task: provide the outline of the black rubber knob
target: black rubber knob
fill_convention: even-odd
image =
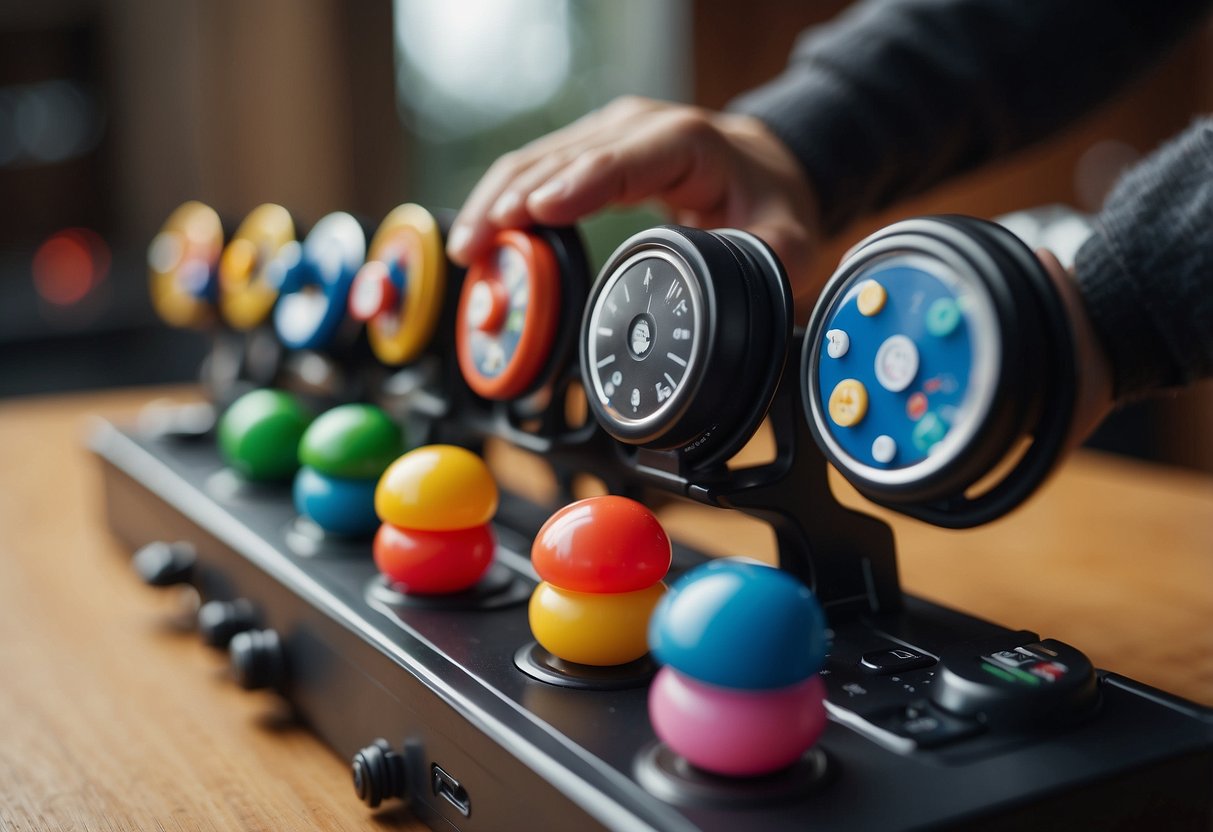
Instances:
[[[203,605],[198,611],[197,626],[204,643],[214,647],[226,647],[236,634],[255,628],[257,622],[256,609],[248,599],[239,598],[230,601],[212,600]]]
[[[930,693],[933,702],[945,711],[980,721],[994,728],[1069,724],[1088,716],[1097,705],[1099,697],[1097,676],[1089,659],[1074,647],[1052,639],[1039,641],[1025,632],[1021,637],[994,643],[960,646],[943,651],[940,657],[940,671]]]
[[[231,668],[237,683],[246,690],[282,687],[286,676],[285,653],[278,633],[271,629],[251,629],[235,634],[231,639],[229,649]]]
[[[142,580],[151,587],[166,587],[190,582],[196,559],[196,552],[192,545],[181,541],[170,543],[163,541],[156,541],[139,548],[132,557],[132,564]]]
[[[391,798],[402,798],[406,795],[405,762],[403,755],[393,750],[387,741],[381,738],[362,749],[354,755],[352,762],[352,772],[354,788],[359,799],[372,809],[378,807],[382,801]]]

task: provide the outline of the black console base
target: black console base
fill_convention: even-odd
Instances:
[[[895,611],[833,618],[834,641],[826,668],[830,721],[818,746],[788,772],[754,781],[716,782],[663,756],[648,722],[645,685],[603,690],[553,685],[520,670],[516,658],[531,642],[525,602],[536,580],[527,557],[535,510],[506,496],[499,514],[497,567],[485,584],[449,602],[415,602],[384,585],[363,544],[318,540],[297,527],[287,488],[233,489],[208,438],[143,438],[103,425],[93,441],[105,474],[109,524],[132,549],[156,541],[187,542],[196,556],[188,578],[205,600],[249,599],[260,627],[277,631],[284,661],[278,672],[250,678],[277,686],[327,744],[349,760],[380,737],[403,758],[405,788],[414,814],[436,828],[487,829],[841,830],[946,828],[1017,829],[1211,829],[1213,816],[1213,721],[1206,710],[1112,674],[1099,674],[1097,707],[1060,725],[993,726],[948,716],[924,703],[941,670],[936,658],[961,644],[982,643],[984,650],[1039,641],[1035,634],[1015,632],[911,597]],[[695,563],[698,555],[675,548],[675,571]]]

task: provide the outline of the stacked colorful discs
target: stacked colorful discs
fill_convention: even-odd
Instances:
[[[230,467],[246,479],[254,481],[284,481],[293,476],[298,467],[298,450],[300,441],[313,416],[293,394],[280,390],[260,389],[245,394],[232,403],[224,413],[218,424],[218,442],[221,455]]]
[[[329,533],[348,536],[371,535],[379,524],[375,509],[375,490],[381,474],[404,451],[405,443],[401,428],[380,408],[366,404],[345,404],[329,410],[316,419],[303,434],[298,450],[300,468],[295,478],[293,494],[296,510]]]
[[[175,327],[200,327],[211,322],[217,294],[217,268],[224,244],[223,228],[218,214],[210,207],[194,200],[181,205],[171,214],[149,246],[148,257],[150,293],[153,306],[163,320]]]
[[[232,239],[224,249],[218,267],[219,306],[224,319],[235,329],[243,331],[251,330],[263,323],[277,302],[279,294],[268,278],[268,273],[279,254],[296,241],[296,229],[290,213],[280,205],[264,204],[254,209],[241,223]]]
[[[380,479],[374,495],[375,512],[383,522],[373,542],[375,564],[399,589],[408,593],[429,595],[457,593],[472,588],[491,566],[496,542],[489,523],[496,510],[498,499],[496,483],[484,462],[469,450],[449,445],[427,445],[408,452],[390,465]]]
[[[648,636],[654,658],[663,664],[649,691],[650,718],[658,737],[695,767],[717,774],[739,777],[764,775],[794,764],[816,741],[825,725],[824,687],[818,673],[826,653],[824,616],[813,594],[790,573],[750,561],[720,560],[695,568],[676,581],[653,615]]]
[[[662,581],[671,563],[671,542],[655,516],[639,502],[618,496],[602,496],[574,502],[553,514],[539,531],[532,548],[532,563],[542,582],[535,589],[529,605],[530,628],[538,643],[553,655],[568,662],[597,666],[623,665],[641,658],[649,651],[646,636],[650,616],[667,589]]]

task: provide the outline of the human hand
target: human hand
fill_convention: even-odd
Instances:
[[[809,285],[809,265],[818,241],[816,202],[804,174],[787,148],[758,119],[636,97],[624,97],[497,160],[475,186],[451,228],[447,250],[452,261],[465,265],[482,253],[497,229],[537,224],[566,225],[609,205],[629,205],[654,200],[670,212],[673,222],[700,227],[731,227],[749,231],[768,243],[784,263],[795,294],[805,297],[820,287]]]
[[[1065,308],[1074,342],[1077,389],[1071,426],[1066,443],[1067,450],[1071,450],[1092,434],[1113,407],[1112,378],[1110,363],[1093,327],[1073,275],[1063,267],[1057,258],[1049,249],[1036,249],[1037,255],[1052,280]]]

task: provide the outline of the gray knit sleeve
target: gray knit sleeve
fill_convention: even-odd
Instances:
[[[1148,67],[1213,7],[1211,0],[863,0],[829,23],[807,31],[800,39],[784,74],[730,104],[730,109],[754,115],[764,121],[798,158],[817,194],[823,229],[832,234],[855,218],[1045,136],[1077,118]]]
[[[1184,384],[1213,374],[1213,118],[1203,118],[1131,170],[1111,192],[1098,219],[1096,234],[1082,246],[1075,261],[1075,274],[1097,334],[1105,349],[1112,367],[1115,399],[1122,402],[1154,389]]]

